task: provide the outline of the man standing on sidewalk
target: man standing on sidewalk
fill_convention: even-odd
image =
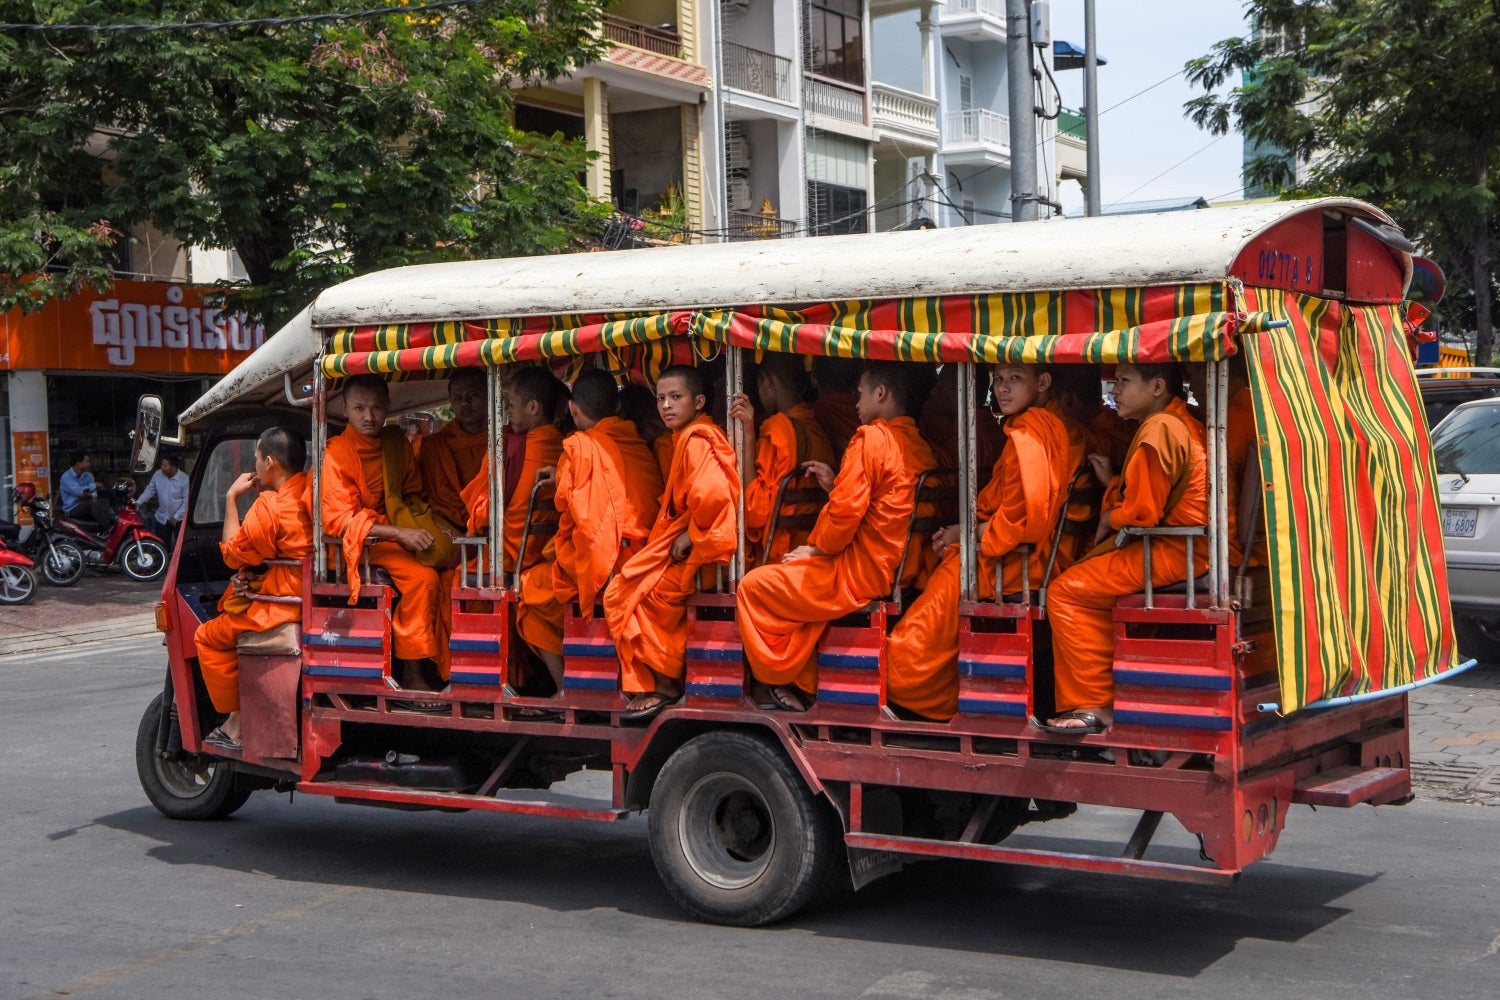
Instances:
[[[163,455],[159,466],[138,501],[141,506],[154,497],[158,503],[154,516],[157,533],[163,540],[169,553],[174,549],[177,532],[186,514],[189,489],[189,476],[181,471],[176,456]]]

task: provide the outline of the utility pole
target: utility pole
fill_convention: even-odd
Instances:
[[[1100,159],[1098,121],[1099,117],[1097,71],[1097,44],[1095,22],[1095,0],[1084,0],[1085,34],[1085,61],[1084,70],[1085,98],[1086,182],[1086,216],[1098,216],[1102,213],[1101,196]]]
[[[1011,188],[1012,220],[1017,222],[1038,220],[1039,210],[1036,182],[1037,148],[1033,69],[1029,34],[1030,22],[1027,0],[1006,0],[1008,98],[1011,165]]]

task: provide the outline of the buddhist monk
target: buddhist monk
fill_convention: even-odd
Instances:
[[[425,439],[418,455],[418,464],[428,504],[455,527],[465,526],[468,513],[461,497],[462,490],[480,471],[488,450],[487,388],[485,371],[469,368],[456,370],[448,379],[448,396],[455,417],[434,434]]]
[[[623,418],[635,424],[637,431],[657,457],[660,473],[664,482],[670,470],[673,450],[671,433],[662,422],[654,393],[645,386],[632,383],[620,389],[620,411]]]
[[[216,710],[228,716],[204,741],[221,749],[240,750],[240,734],[237,641],[241,634],[266,631],[301,619],[301,604],[253,600],[249,596],[300,597],[302,580],[300,567],[272,565],[262,573],[256,568],[273,559],[301,559],[312,553],[312,524],[306,505],[305,443],[300,435],[284,428],[271,428],[261,433],[255,447],[254,472],[243,473],[227,489],[220,550],[226,566],[237,573],[218,604],[221,614],[199,626],[194,637],[205,687]],[[238,500],[253,490],[261,490],[241,522]]]
[[[1114,632],[1111,613],[1119,596],[1141,592],[1145,583],[1143,544],[1137,539],[1117,548],[1107,538],[1124,527],[1205,525],[1207,517],[1206,451],[1203,426],[1191,417],[1182,398],[1182,374],[1175,364],[1118,364],[1113,394],[1120,417],[1140,422],[1118,477],[1107,455],[1092,453],[1088,459],[1098,481],[1108,485],[1094,551],[1054,580],[1048,592],[1048,611],[1053,630],[1057,713],[1043,727],[1051,731],[1072,734],[1100,733],[1112,725]],[[1161,536],[1152,541],[1152,584],[1158,587],[1178,583],[1207,567],[1207,543],[1195,544],[1195,567],[1187,566],[1185,539]]]
[[[1022,558],[1011,553],[1020,544],[1033,546],[1026,561],[1031,588],[1041,587],[1050,551],[1051,534],[1061,513],[1075,461],[1064,421],[1041,405],[1053,379],[1051,372],[1033,365],[996,365],[990,385],[1001,414],[1005,444],[988,481],[975,500],[978,539],[977,582],[980,599],[994,599],[997,560],[1002,572],[1001,595],[1020,592],[1023,585]],[[960,594],[959,524],[935,532],[932,545],[942,558],[923,591],[906,612],[890,636],[887,655],[888,700],[896,708],[930,720],[947,721],[958,709],[958,606]]]
[[[374,374],[350,377],[343,392],[347,428],[327,442],[322,469],[322,516],[325,533],[341,540],[351,604],[358,598],[360,557],[367,540],[375,540],[369,548],[370,563],[387,571],[398,595],[392,614],[393,652],[393,679],[402,687],[418,690],[440,688],[447,657],[438,571],[419,562],[413,554],[430,550],[436,541],[426,529],[394,526],[387,515],[385,474],[380,434],[390,408],[387,383]],[[421,480],[408,443],[401,495],[420,494]]]
[[[756,431],[754,410],[747,394],[737,394],[729,410],[729,418],[740,421],[744,428],[748,453],[756,456],[753,476],[744,488],[744,511],[748,561],[778,563],[782,556],[805,540],[806,531],[778,530],[767,551],[764,543],[782,479],[810,460],[826,464],[833,462],[832,446],[806,399],[811,386],[803,360],[799,355],[768,353],[756,370],[756,393],[767,416]]]
[[[613,378],[600,369],[588,369],[575,380],[568,406],[577,431],[563,440],[563,452],[556,468],[556,506],[559,513],[559,527],[552,541],[553,556],[522,573],[517,611],[517,631],[550,670],[557,689],[561,690],[564,603],[577,600],[581,617],[592,620],[595,603],[610,576],[646,539],[657,517],[663,485],[655,458],[630,421],[617,417],[617,391]]]
[[[1111,454],[1112,440],[1093,426],[1102,408],[1100,397],[1101,366],[1092,362],[1050,365],[1051,385],[1043,394],[1047,410],[1061,419],[1068,432],[1074,479],[1072,493],[1054,572],[1059,573],[1088,552],[1093,546],[1104,489],[1097,481],[1086,457],[1094,453]],[[1131,427],[1128,423],[1120,421],[1121,426]]]
[[[862,423],[847,447],[837,475],[825,463],[809,462],[804,465],[830,496],[805,544],[789,552],[779,564],[760,566],[745,574],[736,593],[737,614],[745,655],[757,683],[755,698],[763,707],[801,712],[809,708],[817,688],[816,649],[828,622],[858,610],[890,592],[905,548],[921,461],[932,462],[911,415],[914,389],[909,367],[896,361],[869,365],[858,381],[857,410]],[[911,456],[918,451],[927,457],[919,461]]]
[[[858,381],[861,373],[861,365],[857,359],[821,356],[814,359],[814,378],[818,393],[813,404],[817,420],[827,435],[836,455],[841,457],[849,441],[860,425],[856,406]]]
[[[535,565],[542,559],[542,546],[528,546],[524,566],[515,566],[532,493],[539,470],[555,467],[562,454],[562,436],[557,426],[558,412],[567,395],[567,387],[543,366],[525,366],[505,378],[509,434],[525,436],[519,474],[512,480],[510,467],[506,471],[507,492],[502,530],[504,571],[511,574]],[[468,529],[471,534],[480,535],[488,529],[490,514],[489,470],[487,458],[479,472],[464,489],[462,495],[468,514]],[[506,445],[506,460],[509,465],[512,461],[512,447]]]
[[[686,607],[702,567],[727,565],[737,548],[739,480],[735,455],[723,431],[706,415],[710,385],[702,370],[675,365],[661,374],[656,387],[660,416],[673,436],[673,458],[666,481],[661,508],[643,547],[624,563],[605,593],[604,606],[621,665],[621,688],[631,696],[623,719],[646,720],[681,698],[688,630]]]

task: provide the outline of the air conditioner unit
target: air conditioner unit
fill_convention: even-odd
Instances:
[[[750,184],[747,178],[740,177],[732,177],[728,179],[727,192],[730,210],[738,212],[750,212],[752,201]]]

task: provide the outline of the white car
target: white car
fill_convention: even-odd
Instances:
[[[1500,662],[1500,399],[1479,399],[1459,405],[1433,430],[1433,447],[1436,460],[1450,590],[1461,654],[1485,662]]]

